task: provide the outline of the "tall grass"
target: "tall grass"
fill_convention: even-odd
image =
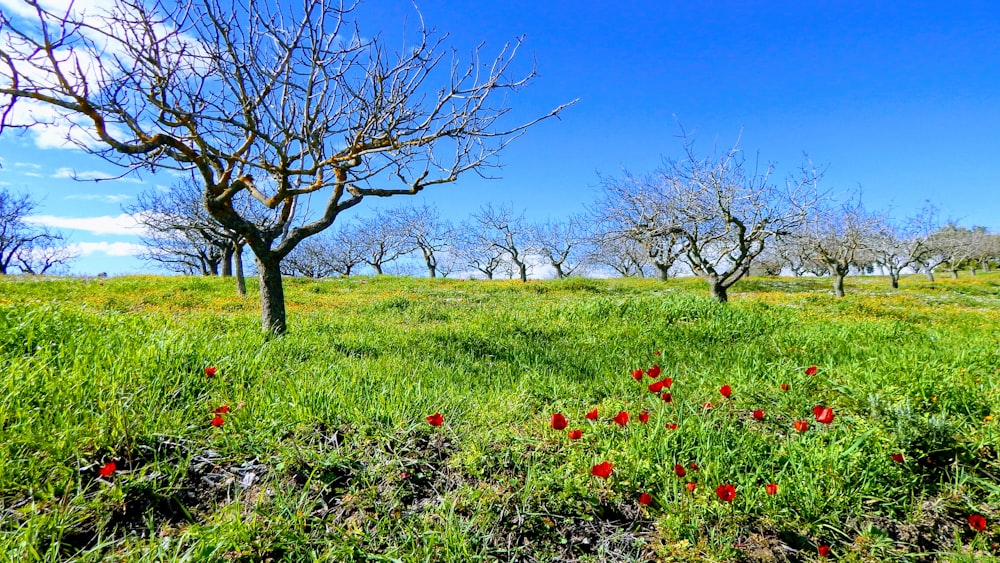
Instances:
[[[255,302],[238,298],[226,279],[138,277],[86,280],[7,278],[0,283],[0,551],[20,560],[396,560],[812,560],[824,544],[841,560],[979,560],[996,557],[1000,514],[997,407],[1000,402],[1000,275],[950,280],[905,279],[897,292],[880,279],[849,279],[848,297],[835,300],[823,280],[754,279],[739,285],[726,306],[709,301],[697,280],[570,280],[527,283],[371,278],[287,281],[290,335],[268,339],[258,330]],[[674,380],[669,404],[629,375],[656,363]],[[584,436],[574,441],[548,425],[552,413],[561,411]],[[811,409],[819,403],[835,409],[832,425],[816,423]],[[606,459],[616,467],[608,480],[592,477],[590,467]],[[738,494],[731,504],[716,498],[715,486],[734,483]],[[976,532],[966,521],[972,513],[987,516],[988,529]],[[222,404],[230,407],[220,428],[210,423]],[[110,460],[118,470],[105,479],[96,470]],[[434,429],[424,417],[441,412],[446,423]],[[632,415],[624,428],[610,421],[621,410]],[[651,506],[636,503],[642,491],[654,497]],[[810,421],[808,432],[795,432],[795,420]],[[727,400],[718,393],[724,383],[734,390]],[[597,422],[583,417],[596,407]]]

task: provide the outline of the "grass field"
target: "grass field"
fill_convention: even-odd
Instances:
[[[881,278],[848,278],[848,297],[835,300],[825,279],[751,279],[734,286],[728,305],[713,303],[698,280],[583,280],[504,282],[380,278],[286,279],[290,335],[267,340],[261,333],[256,298],[240,299],[228,279],[129,277],[100,280],[0,278],[0,553],[12,561],[300,561],[814,561],[979,561],[1000,559],[1000,273],[933,282],[905,276],[896,292]],[[654,394],[647,387],[667,377],[673,382]],[[444,422],[437,427],[426,419],[437,412]]]

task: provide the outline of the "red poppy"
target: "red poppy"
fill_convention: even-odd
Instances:
[[[677,423],[668,423],[664,426],[669,430],[675,430],[679,427]]]
[[[692,463],[689,464],[689,468],[694,471],[698,471],[699,469],[699,467],[697,463],[692,462]]]
[[[817,549],[819,556],[824,558],[829,556],[830,552],[831,551],[829,546],[824,544],[825,545],[819,545]]]
[[[752,415],[754,419],[758,420],[762,420],[765,418],[765,414],[763,410],[758,409],[753,411]]]
[[[712,407],[712,403],[710,402],[705,402],[700,406],[705,409],[711,409]]]
[[[725,502],[732,502],[736,495],[736,490],[734,486],[728,483],[720,485],[716,489],[716,493],[719,499]]]
[[[657,381],[647,386],[649,391],[654,393],[658,393],[662,391],[664,385],[664,381],[660,380],[662,381]]]
[[[687,482],[685,486],[689,492],[693,492],[697,486],[695,482]]]
[[[641,505],[650,505],[652,502],[652,496],[647,493],[642,493],[639,498],[638,503]]]
[[[683,477],[686,475],[686,471],[683,465],[679,464],[675,464],[674,470],[675,474],[679,477]]]
[[[809,427],[809,423],[804,420],[796,420],[794,423],[795,430],[801,433],[807,431]]]
[[[212,426],[216,427],[220,427],[224,424],[224,420],[222,416],[218,415],[213,418],[211,422]]]
[[[650,377],[656,379],[661,373],[661,367],[657,364],[655,364],[645,372]]]
[[[644,423],[648,423],[650,417],[649,413],[644,411],[644,412],[640,413],[638,417],[640,422],[646,424]]]
[[[216,367],[206,367],[204,370],[205,375],[210,378],[215,376],[216,374]]]
[[[596,421],[598,418],[598,410],[595,408],[585,414],[585,418],[589,420]]]
[[[903,463],[904,459],[904,458],[903,454],[899,453],[895,453],[890,455],[893,462],[899,463]]]
[[[787,383],[783,383],[779,386],[782,391],[786,391],[790,390],[790,385]]]
[[[569,439],[573,440],[577,440],[581,438],[582,436],[582,431],[583,430],[579,429],[568,430],[568,435]]]
[[[731,386],[727,384],[722,386],[719,390],[720,394],[724,397],[726,398],[730,398],[732,391]]]
[[[625,411],[621,411],[614,417],[613,421],[621,426],[625,426],[629,420],[629,414]]]
[[[613,471],[613,465],[609,462],[605,461],[601,463],[593,466],[591,471],[592,475],[606,479],[610,476]]]
[[[667,377],[660,381],[662,381],[665,388],[669,388],[672,386],[673,380],[671,377]]]
[[[664,393],[660,396],[661,400],[667,403],[671,403],[673,401],[672,394],[668,392],[669,393]]]
[[[104,464],[98,471],[99,475],[103,477],[108,477],[114,474],[117,469],[115,461],[109,461]]]
[[[816,421],[823,424],[831,424],[834,418],[834,414],[832,409],[828,407],[821,407],[817,414],[814,409]]]
[[[430,425],[435,427],[439,426],[443,424],[443,415],[437,412],[433,414],[426,417],[426,419]]]
[[[657,350],[653,352],[655,356],[659,356],[661,355],[661,351]]]
[[[553,429],[557,430],[561,430],[565,429],[568,425],[568,421],[562,413],[557,412],[557,413],[552,414],[550,424]]]
[[[223,405],[213,410],[213,414],[225,414],[229,412],[231,408],[227,405]]]
[[[804,373],[809,376],[813,376],[818,372],[818,368],[815,364],[806,368]]]
[[[636,369],[632,371],[632,376],[636,381],[640,381],[642,379],[643,375],[643,370],[641,369]]]
[[[769,495],[773,495],[777,493],[778,489],[778,485],[773,483],[772,483],[765,485],[765,492]]]
[[[985,531],[987,527],[987,521],[985,517],[981,515],[976,514],[968,516],[968,523],[970,527],[974,530],[979,531]]]

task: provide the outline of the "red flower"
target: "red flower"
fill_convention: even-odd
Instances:
[[[782,391],[786,391],[790,390],[790,385],[787,383],[783,383],[779,386]]]
[[[968,523],[970,527],[974,530],[979,531],[985,531],[987,527],[987,522],[986,518],[981,515],[976,514],[968,516]]]
[[[625,411],[621,411],[614,417],[613,421],[621,426],[625,426],[629,420],[629,414]]]
[[[720,394],[724,397],[726,398],[730,398],[732,391],[731,386],[727,384],[722,386],[719,390]]]
[[[650,505],[652,502],[652,496],[647,493],[642,493],[639,498],[638,503],[641,505]]]
[[[809,427],[809,422],[802,420],[796,420],[794,423],[795,430],[801,433],[807,431]]]
[[[664,393],[660,396],[661,400],[667,403],[671,403],[673,401],[672,394],[668,392],[669,393]]]
[[[668,377],[667,377],[660,381],[662,381],[665,388],[669,388],[672,386],[673,380],[672,378]]]
[[[606,479],[610,476],[613,471],[613,465],[609,462],[605,461],[601,463],[593,466],[591,471],[592,475]]]
[[[589,420],[596,421],[598,418],[598,412],[597,408],[595,408],[585,414],[585,418]]]
[[[904,461],[904,456],[900,453],[895,453],[890,455],[893,462],[899,463],[903,463]]]
[[[653,352],[655,356],[659,356],[661,355],[661,351],[657,350]]]
[[[819,409],[818,413],[815,408],[814,411],[815,417],[817,422],[824,424],[831,424],[834,418],[834,414],[832,410],[828,407],[821,406],[817,406]]]
[[[736,490],[734,486],[728,483],[720,485],[716,489],[716,493],[719,499],[725,502],[732,502],[736,495]]]
[[[689,492],[693,492],[697,486],[695,482],[687,482],[685,486]]]
[[[426,417],[426,419],[430,425],[435,427],[439,426],[443,424],[443,415],[437,412],[433,414]]]
[[[656,379],[661,373],[661,367],[657,364],[655,364],[645,372],[650,377]]]
[[[754,410],[752,414],[753,418],[757,420],[762,420],[765,418],[765,414],[763,410],[757,409],[759,410]]]
[[[818,367],[814,365],[813,365],[806,368],[804,373],[809,376],[814,376],[818,371]]]
[[[668,423],[664,426],[669,430],[675,430],[679,427],[677,423]]]
[[[117,468],[115,461],[109,461],[104,464],[98,471],[99,475],[103,477],[108,477],[114,474]]]
[[[711,409],[712,407],[712,403],[710,402],[705,402],[700,406],[705,409]]]
[[[216,367],[206,367],[204,370],[205,375],[210,378],[215,376],[216,374]]]
[[[212,426],[216,427],[220,427],[224,424],[224,420],[222,416],[218,415],[213,418],[211,422]]]
[[[818,547],[817,549],[819,556],[824,558],[829,556],[830,552],[830,546],[824,544],[819,546]]]
[[[648,386],[648,390],[653,393],[658,393],[662,391],[664,385],[664,381],[660,380],[662,381],[657,381],[649,385]]]
[[[645,424],[646,422],[647,424],[650,416],[649,413],[644,411],[644,412],[640,413],[638,417],[640,422]]]
[[[561,430],[565,429],[568,425],[568,421],[562,413],[557,412],[557,413],[552,414],[550,424],[553,429],[557,430]]]
[[[643,370],[641,369],[636,369],[632,371],[632,376],[636,381],[640,381],[642,379],[643,375]]]
[[[675,474],[679,477],[683,477],[686,475],[686,471],[683,465],[679,464],[675,464],[674,470]]]
[[[582,431],[583,430],[579,429],[568,430],[568,435],[569,439],[573,440],[577,440],[581,438],[582,436]]]
[[[223,405],[213,410],[213,414],[225,414],[229,412],[231,408],[227,405]]]
[[[699,467],[697,463],[692,462],[692,463],[689,464],[689,468],[694,471],[698,471],[699,469]]]
[[[778,489],[778,485],[774,484],[775,483],[771,483],[765,486],[765,492],[769,495],[773,495],[777,493]]]

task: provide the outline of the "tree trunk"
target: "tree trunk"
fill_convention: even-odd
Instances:
[[[552,264],[555,270],[557,275],[557,279],[562,279],[566,277],[566,275],[563,270],[561,264],[562,263],[557,263],[553,262]]]
[[[283,334],[287,331],[285,306],[280,266],[280,261],[264,262],[258,258],[258,263],[262,317],[262,328],[267,333],[277,335]]]
[[[834,274],[833,285],[836,297],[845,297],[844,286],[844,282],[845,274],[839,273],[839,272]]]
[[[709,281],[710,287],[711,297],[715,300],[721,303],[724,303],[728,301],[727,288],[721,281]]]
[[[952,279],[958,279],[959,276],[958,273],[957,269],[952,269],[954,270],[950,270]]]
[[[222,263],[221,274],[222,277],[231,277],[233,274],[232,267],[233,269],[233,259],[235,251],[234,244],[231,243],[225,247]]]
[[[659,274],[659,279],[665,281],[669,279],[669,266],[659,263],[654,263],[654,265],[657,269]]]
[[[899,287],[898,278],[899,280],[899,275],[890,273],[890,277],[891,287],[893,289],[898,289]]]
[[[935,280],[934,276],[933,271],[932,269],[928,269],[925,273],[926,279],[931,282],[934,282]]]
[[[238,294],[242,297],[246,297],[246,287],[244,275],[244,270],[242,258],[243,246],[238,244],[233,254],[233,258]]]
[[[523,283],[527,281],[526,264],[522,262],[517,263],[519,271],[519,275],[520,279]]]
[[[381,263],[374,263],[372,265],[376,272],[376,275],[382,275],[383,273]]]

